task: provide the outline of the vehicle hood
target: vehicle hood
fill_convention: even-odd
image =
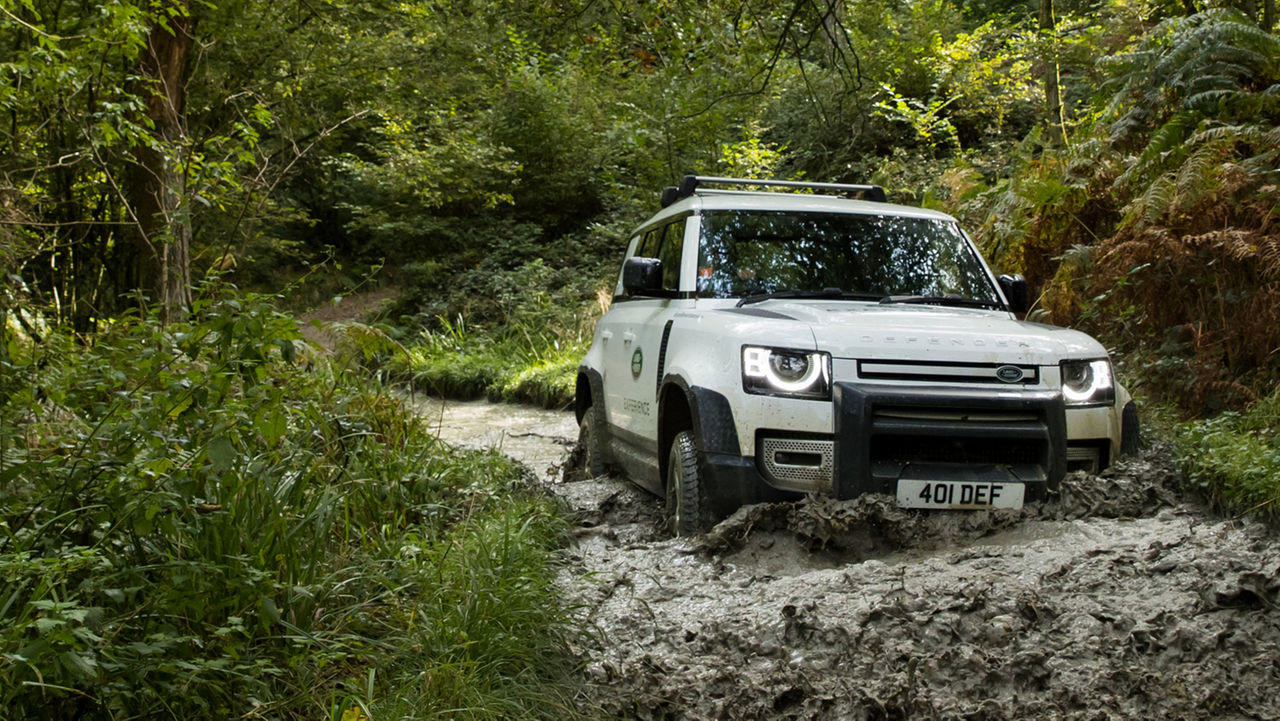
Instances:
[[[756,332],[769,325],[790,326],[794,338],[796,321],[809,325],[814,349],[827,351],[837,358],[960,362],[965,363],[1028,363],[1040,365],[1055,365],[1064,358],[1106,357],[1105,348],[1090,336],[1076,330],[1017,320],[1006,312],[981,309],[953,308],[925,305],[885,305],[854,302],[798,302],[770,301],[725,311],[754,319]]]

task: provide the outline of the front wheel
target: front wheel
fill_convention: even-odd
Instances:
[[[606,471],[601,448],[600,430],[597,425],[594,406],[584,414],[579,428],[579,444],[582,454],[582,467],[592,478],[604,475]]]
[[[704,529],[708,516],[708,511],[705,494],[699,474],[693,432],[686,430],[678,433],[672,441],[669,452],[666,483],[666,515],[668,528],[676,536],[694,535]]]

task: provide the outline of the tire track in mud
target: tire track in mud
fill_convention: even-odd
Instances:
[[[593,699],[607,715],[642,719],[1145,718],[1280,718],[1280,613],[1280,541],[1261,524],[1216,519],[1175,500],[1167,457],[1156,454],[1126,464],[1105,478],[1075,474],[1064,483],[1062,498],[1009,513],[916,512],[897,508],[889,498],[873,497],[846,502],[819,500],[745,508],[704,537],[583,546],[565,584],[598,631],[582,648],[593,683]]]
[[[588,680],[586,705],[603,717],[647,719],[946,719],[1280,718],[1280,537],[1258,522],[1220,518],[1181,500],[1168,453],[1155,451],[1123,463],[1102,477],[1072,474],[1056,499],[1014,511],[979,513],[904,510],[878,495],[844,502],[821,499],[747,507],[705,535],[690,539],[665,538],[660,531],[660,500],[614,478],[548,483],[578,519],[559,583],[591,632],[577,644]]]

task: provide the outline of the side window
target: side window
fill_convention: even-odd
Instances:
[[[662,234],[662,242],[659,256],[663,265],[663,288],[667,290],[678,290],[685,223],[682,219],[664,226]]]
[[[657,258],[658,256],[661,243],[663,228],[659,227],[648,230],[638,245],[635,253],[635,257]]]

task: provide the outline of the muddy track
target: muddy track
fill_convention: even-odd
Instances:
[[[605,717],[648,719],[1144,718],[1278,719],[1280,711],[1280,537],[1259,523],[1219,518],[1181,499],[1167,453],[1156,450],[1098,477],[1076,473],[1065,480],[1060,497],[1012,513],[908,512],[882,496],[843,502],[819,500],[748,507],[697,539],[670,539],[660,531],[660,501],[614,478],[564,483],[546,480],[576,517],[575,537],[560,576],[566,595],[591,630],[578,644],[589,682],[586,705]],[[563,453],[573,432],[572,417],[550,416],[532,422]],[[546,471],[547,454],[536,456],[535,471]],[[517,419],[507,419],[512,435],[523,433]]]

